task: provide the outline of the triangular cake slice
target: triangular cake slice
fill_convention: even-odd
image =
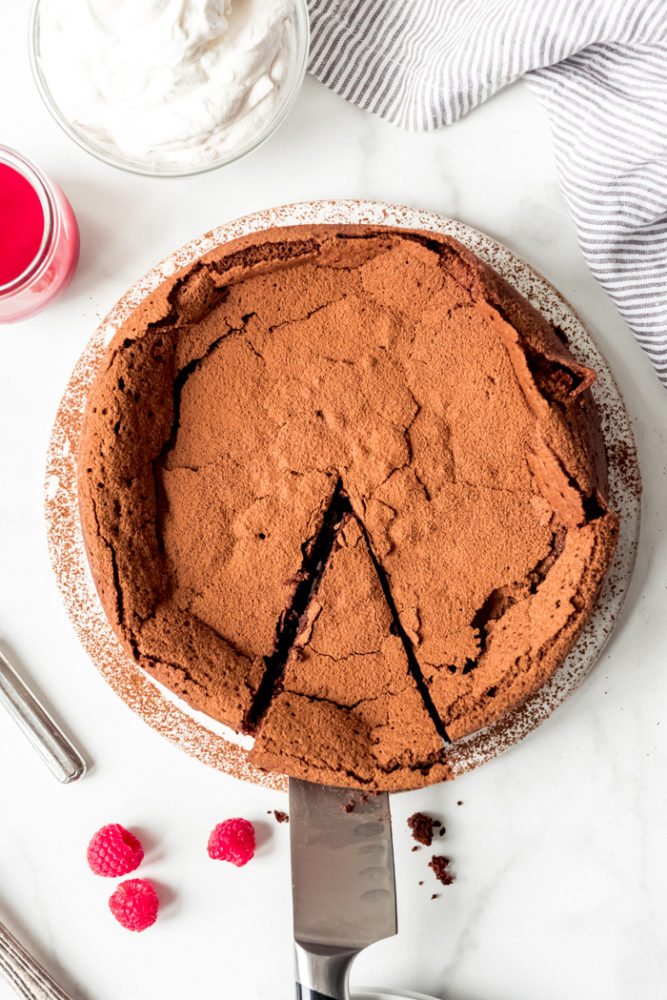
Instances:
[[[297,641],[288,658],[280,686],[260,726],[250,760],[259,767],[322,783],[389,789],[406,788],[443,780],[451,774],[443,759],[443,743],[422,700],[410,668],[403,642],[397,634],[362,528],[354,516],[347,513],[342,521],[318,586],[303,620]]]

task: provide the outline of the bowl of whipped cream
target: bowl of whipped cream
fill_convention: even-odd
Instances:
[[[152,176],[179,176],[203,172],[234,161],[258,147],[279,127],[295,101],[305,73],[309,43],[307,0],[35,0],[31,16],[31,63],[40,94],[60,127],[81,147],[111,165]]]

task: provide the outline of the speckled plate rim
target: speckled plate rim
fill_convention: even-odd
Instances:
[[[452,235],[500,273],[554,325],[564,333],[576,357],[597,370],[597,380],[593,388],[608,451],[611,502],[620,517],[620,538],[594,617],[570,655],[548,682],[519,708],[496,723],[447,748],[448,759],[456,776],[492,759],[522,739],[548,717],[586,677],[601,654],[619,618],[632,575],[640,528],[641,483],[634,437],[625,404],[611,372],[589,331],[569,304],[547,280],[505,246],[465,224],[428,211],[370,201],[328,200],[293,204],[256,212],[220,226],[181,247],[153,268],[126,292],[95,332],[74,368],[57,412],[46,460],[45,509],[50,559],[64,603],[81,642],[107,682],[135,713],[174,744],[211,767],[274,789],[286,789],[285,777],[261,771],[249,763],[246,754],[251,741],[187,706],[135,664],[122,650],[105,616],[88,567],[79,520],[76,481],[76,457],[86,396],[100,367],[107,344],[131,312],[161,282],[215,247],[247,234],[279,226],[333,223],[388,225]]]

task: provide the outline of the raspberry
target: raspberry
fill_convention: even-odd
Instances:
[[[157,895],[152,885],[144,879],[131,879],[121,883],[109,899],[109,907],[116,920],[126,929],[138,932],[145,930],[153,924],[157,917],[159,904]]]
[[[217,825],[211,833],[208,843],[208,854],[211,859],[228,861],[241,868],[255,855],[255,832],[252,823],[242,818],[231,818]]]
[[[98,830],[89,843],[87,851],[87,860],[93,873],[103,876],[121,876],[135,870],[140,864],[144,856],[142,847],[138,839],[131,833],[118,824],[109,824]]]

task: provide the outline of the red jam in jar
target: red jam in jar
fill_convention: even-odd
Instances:
[[[15,151],[0,145],[0,322],[11,322],[26,318],[40,310],[69,284],[76,268],[79,252],[79,231],[73,211],[63,192],[43,175],[34,165]]]

